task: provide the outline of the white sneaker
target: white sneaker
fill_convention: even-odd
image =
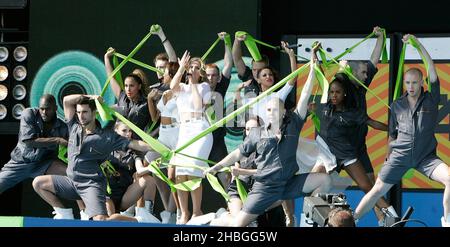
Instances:
[[[258,227],[258,225],[257,220],[252,221],[249,225],[246,226],[249,227]]]
[[[80,220],[87,221],[89,221],[89,217],[90,219],[89,215],[86,214],[84,210],[80,210]]]
[[[148,212],[147,212],[145,208],[140,208],[136,207],[136,214],[135,218],[139,221],[137,222],[148,223],[161,223],[161,221],[153,215]]]
[[[216,218],[220,218],[223,214],[229,212],[224,208],[219,208],[216,213]]]
[[[450,227],[450,222],[449,221],[450,219],[446,219],[448,220],[446,221],[443,216],[441,218],[441,226],[444,227]]]
[[[207,213],[209,214],[200,215],[202,216],[193,217],[185,224],[187,225],[205,225],[209,223],[214,219],[216,218],[216,213]]]
[[[121,210],[120,215],[123,215],[129,217],[134,217],[134,214],[131,213],[127,211],[122,211]]]
[[[172,213],[168,212],[170,211],[165,210],[161,212],[160,215],[161,219],[163,224],[169,224],[169,223],[171,219]]]
[[[74,219],[72,208],[62,208],[54,207],[55,211],[52,212],[52,214],[56,215],[52,218],[55,219]]]

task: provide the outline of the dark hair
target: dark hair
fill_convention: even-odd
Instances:
[[[180,66],[178,63],[179,62],[169,62],[166,66],[166,68],[168,71],[169,76],[172,78],[174,77]]]
[[[255,79],[259,78],[261,71],[265,69],[269,69],[272,73],[274,78],[274,84],[279,81],[278,73],[274,68],[267,65],[267,66],[264,67],[257,71],[257,78],[255,78]]]
[[[344,103],[343,101],[344,108],[354,108],[356,107],[356,103],[354,98],[350,96],[350,88],[349,88],[351,83],[349,77],[344,73],[336,73],[330,85],[329,90],[331,90],[331,85],[335,83],[339,84],[339,85],[344,91]],[[327,101],[330,102],[330,100]]]
[[[40,99],[42,100],[42,99],[46,101],[49,105],[56,107],[56,100],[54,96],[50,94],[45,94],[43,95],[42,95]]]
[[[148,89],[146,81],[148,81],[147,80],[143,71],[138,71],[136,70],[126,76],[124,80],[127,78],[131,78],[139,84],[141,85],[140,93],[144,96],[145,96],[149,93],[147,91]]]
[[[95,100],[89,98],[85,96],[81,97],[76,103],[78,105],[89,105],[89,108],[92,110],[90,111],[95,111],[96,109],[96,107]]]
[[[154,63],[155,65],[157,60],[169,61],[169,57],[168,57],[167,53],[160,53],[156,55],[153,61]]]
[[[328,226],[331,227],[355,227],[355,221],[352,213],[351,210],[344,208],[338,207],[331,210],[328,215]]]

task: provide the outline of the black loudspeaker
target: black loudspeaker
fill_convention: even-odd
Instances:
[[[0,9],[24,9],[27,5],[28,0],[0,0]]]

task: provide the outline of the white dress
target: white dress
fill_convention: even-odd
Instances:
[[[198,118],[184,119],[180,118],[180,123],[178,141],[176,147],[178,149],[190,141],[201,132],[209,127],[209,124],[205,117]],[[184,149],[180,152],[188,155],[204,159],[208,159],[213,143],[213,138],[212,133],[209,133]],[[184,113],[200,112],[194,109],[190,85],[180,83],[180,90],[178,93],[176,101],[178,109],[178,112],[180,116]],[[209,165],[205,162],[195,159],[189,158],[180,154],[176,154],[170,163],[175,164],[181,164],[192,165],[192,164],[207,168]],[[199,169],[176,166],[176,175],[186,175],[198,177],[203,177],[203,171]],[[199,84],[195,84],[203,100],[203,104],[210,102],[211,92],[209,84],[205,82]],[[204,114],[204,107],[202,111]]]

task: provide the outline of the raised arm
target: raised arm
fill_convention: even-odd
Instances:
[[[180,90],[180,86],[179,86],[181,79],[183,75],[186,70],[186,67],[190,58],[190,53],[187,51],[185,51],[181,59],[179,59],[179,65],[180,65],[176,73],[172,79],[170,84],[170,88],[175,92],[177,92]]]
[[[290,48],[288,48],[289,44],[287,42],[281,41],[281,45],[284,50],[289,57],[291,72],[294,72],[297,68],[297,63],[294,51]],[[292,86],[294,86],[297,79],[297,76],[288,81],[288,83]]]
[[[415,36],[410,34],[406,34],[403,38],[404,43],[405,42],[408,42],[408,40],[410,37],[416,41],[419,46],[420,50],[426,59],[427,61],[428,69],[429,67],[428,75],[430,83],[434,83],[437,82],[437,74],[434,63],[431,57],[425,48],[419,40]]]
[[[168,56],[170,62],[177,62],[177,57],[175,51],[170,42],[167,38],[161,26],[160,25],[156,32],[152,32],[152,34],[154,34],[158,35],[161,40],[161,41]]]
[[[243,76],[245,72],[245,64],[242,57],[242,52],[241,43],[246,39],[246,35],[242,35],[244,36],[235,37],[232,50],[232,55],[234,64],[238,72],[239,77],[240,76]]]
[[[315,78],[315,74],[314,67],[317,63],[317,59],[316,52],[320,44],[319,44],[313,48],[313,51],[311,56],[310,71],[308,77],[304,86],[301,93],[299,101],[297,105],[297,110],[301,118],[304,119],[306,116],[308,104],[309,99],[311,95],[313,86],[313,82]]]
[[[376,67],[379,62],[381,55],[383,47],[383,38],[384,40],[383,33],[380,27],[376,26],[377,27],[374,27],[373,31],[375,34],[377,38],[376,44],[370,58],[370,60],[375,67]]]
[[[224,66],[222,72],[222,76],[226,77],[226,78],[230,79],[231,75],[231,72],[233,64],[233,58],[231,50],[231,48],[224,43],[224,50],[225,48],[224,57]],[[226,32],[220,32],[222,33],[218,33],[218,35],[220,38],[220,39],[224,41],[227,34]]]
[[[147,99],[148,107],[151,118],[151,119],[153,122],[158,121],[159,117],[159,113],[160,114],[156,106],[155,105],[155,97],[157,97],[158,93],[158,89],[152,89],[152,91],[148,94]]]
[[[107,51],[104,56],[105,69],[106,69],[107,76],[110,76],[112,73],[114,69],[112,65],[110,60],[113,55],[115,52],[114,48],[110,47]],[[111,89],[113,90],[114,96],[117,98],[115,99],[119,99],[120,93],[121,93],[121,89],[118,83],[115,78],[116,77],[112,77],[110,83]]]
[[[75,94],[71,94],[73,95],[68,95],[63,98],[63,102],[65,118],[68,121],[73,118],[76,112],[76,106],[77,102],[81,101],[84,97],[86,97],[90,99],[98,99],[101,104],[103,101],[102,97],[97,95],[89,95]]]

